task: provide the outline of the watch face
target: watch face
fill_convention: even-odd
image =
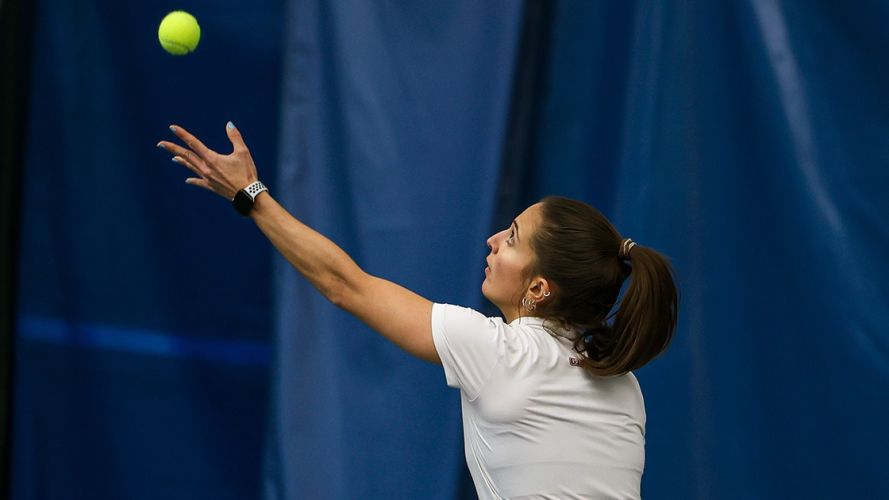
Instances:
[[[253,202],[247,194],[242,190],[237,192],[232,202],[235,209],[243,216],[248,216],[253,206]]]

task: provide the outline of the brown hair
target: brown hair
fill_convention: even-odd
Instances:
[[[530,243],[537,257],[530,271],[547,279],[551,284],[552,298],[540,304],[540,316],[585,329],[574,342],[574,349],[581,354],[582,364],[592,374],[600,376],[618,375],[641,367],[666,349],[673,335],[678,315],[678,297],[671,266],[664,256],[652,249],[636,245],[629,251],[626,260],[620,253],[623,240],[611,223],[596,209],[580,201],[552,196],[541,201],[542,222]],[[613,310],[623,284],[629,276],[630,283],[617,309]]]

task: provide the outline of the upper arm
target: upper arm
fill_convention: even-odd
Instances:
[[[433,302],[395,283],[362,272],[360,277],[353,286],[335,299],[334,303],[354,315],[372,328],[397,345],[416,357],[435,363],[441,363],[433,341],[431,321]]]

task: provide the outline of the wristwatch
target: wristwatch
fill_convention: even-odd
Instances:
[[[255,181],[246,187],[237,192],[232,200],[232,204],[236,211],[243,216],[248,216],[254,205],[256,196],[257,196],[264,191],[268,191],[267,187],[259,181]]]

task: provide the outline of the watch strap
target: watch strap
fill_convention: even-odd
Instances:
[[[232,205],[238,213],[245,217],[249,215],[254,205],[256,196],[257,196],[264,191],[268,191],[267,187],[259,181],[255,181],[246,187],[238,191],[232,200]]]
[[[243,190],[250,198],[253,203],[256,197],[263,191],[268,191],[268,188],[261,182],[257,180],[246,187]]]

